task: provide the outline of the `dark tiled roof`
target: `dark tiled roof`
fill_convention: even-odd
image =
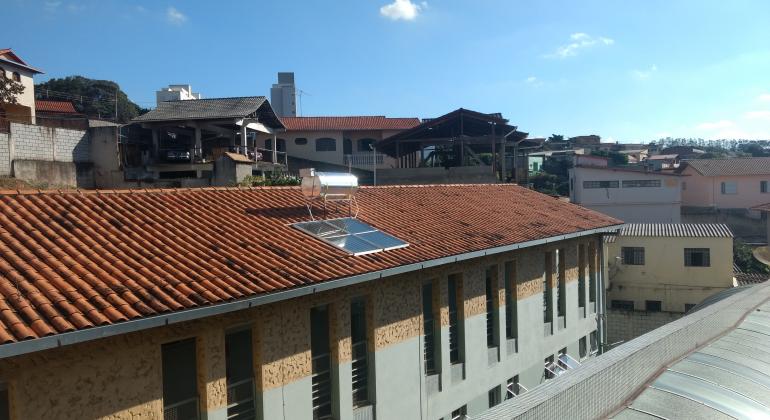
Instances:
[[[205,119],[217,119],[240,118],[263,112],[268,120],[276,120],[279,128],[283,127],[273,112],[264,96],[249,97],[218,98],[191,100],[168,101],[159,103],[156,108],[132,120],[136,122],[173,121]]]
[[[420,124],[419,118],[388,118],[384,116],[346,116],[344,117],[282,117],[281,119],[287,130],[302,131],[333,130],[402,130],[412,128]]]
[[[634,223],[624,225],[618,232],[618,236],[637,237],[727,237],[732,238],[733,234],[727,225],[723,224],[689,224],[685,223],[675,224],[654,224]]]
[[[361,220],[410,243],[406,248],[355,257],[289,226],[293,223],[308,220],[304,199],[298,187],[92,192],[0,193],[0,343],[10,343],[251,297],[264,294],[490,248],[618,225],[617,219],[513,185],[435,185],[362,188],[357,194]]]
[[[71,101],[36,100],[35,101],[35,108],[36,112],[42,112],[65,113],[77,113]]]
[[[756,157],[753,158],[706,159],[687,160],[685,164],[705,176],[732,176],[755,175],[770,175],[770,157]],[[685,168],[683,165],[680,170]]]

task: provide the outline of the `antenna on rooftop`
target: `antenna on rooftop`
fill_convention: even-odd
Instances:
[[[301,89],[296,89],[296,93],[298,98],[299,112],[299,116],[302,116],[303,112],[302,111],[302,97],[303,95],[314,96],[308,92]]]

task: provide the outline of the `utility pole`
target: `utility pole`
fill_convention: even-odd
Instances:
[[[373,186],[376,186],[376,181],[377,165],[376,150],[374,142],[373,141],[370,145],[371,150],[372,148],[373,170]]]

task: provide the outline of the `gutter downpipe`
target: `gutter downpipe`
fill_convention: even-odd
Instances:
[[[597,306],[596,310],[598,319],[597,325],[599,338],[599,354],[604,354],[606,344],[607,346],[606,315],[606,293],[604,273],[605,257],[604,242],[603,235],[598,235],[598,241],[599,243],[597,248],[600,254],[600,264],[597,277],[598,279],[597,286],[599,289],[597,295]]]

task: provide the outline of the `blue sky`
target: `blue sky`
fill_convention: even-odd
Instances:
[[[76,74],[115,81],[141,106],[153,106],[155,90],[170,83],[189,83],[206,97],[266,95],[278,71],[295,71],[298,87],[308,93],[301,98],[303,115],[375,115],[433,117],[463,107],[484,112],[500,112],[532,136],[598,134],[608,141],[648,141],[663,136],[717,138],[770,138],[770,2],[763,0],[633,1],[393,0],[251,0],[247,1],[3,0],[4,23],[0,29],[0,48],[10,46],[24,59],[47,72],[39,80]]]

